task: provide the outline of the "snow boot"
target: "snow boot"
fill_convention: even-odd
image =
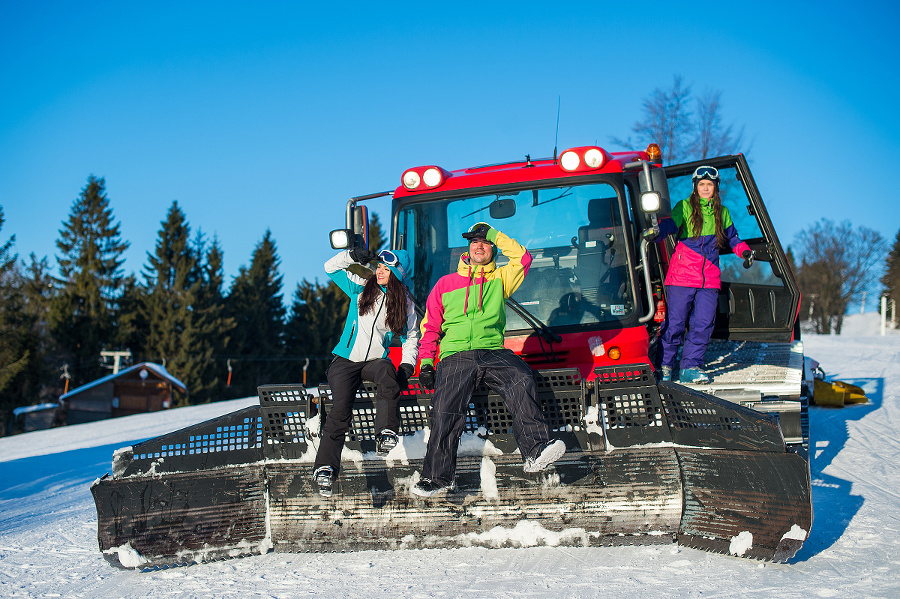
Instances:
[[[319,494],[324,497],[331,497],[333,492],[334,471],[331,466],[321,466],[314,471],[313,477],[318,487]]]
[[[423,478],[411,488],[411,493],[416,496],[421,497],[431,497],[438,494],[448,492],[452,490],[453,485],[448,483],[440,483],[427,478]]]
[[[709,377],[697,368],[686,368],[680,370],[679,377],[679,381],[683,383],[694,384],[705,384],[710,382]]]
[[[384,429],[379,434],[376,441],[376,455],[384,457],[389,454],[398,444],[398,435],[394,432],[388,429]]]
[[[524,472],[529,473],[534,473],[544,470],[564,455],[566,451],[566,446],[563,440],[556,440],[545,443],[540,449],[538,455],[526,459],[523,468]]]

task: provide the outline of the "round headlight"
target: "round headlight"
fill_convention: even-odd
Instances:
[[[423,180],[426,186],[431,187],[435,187],[441,184],[442,180],[442,174],[440,170],[433,167],[426,170],[423,175]]]
[[[566,151],[561,155],[560,159],[560,163],[562,168],[567,171],[573,171],[579,167],[580,163],[580,159],[577,153],[573,151]]]
[[[408,189],[415,189],[420,185],[421,181],[419,174],[416,172],[411,170],[404,173],[402,179],[403,185]]]
[[[659,210],[661,204],[660,193],[653,191],[641,193],[641,203],[642,209],[646,212],[655,212]]]
[[[604,159],[603,152],[596,148],[592,148],[587,151],[584,156],[585,162],[586,165],[591,168],[598,168],[603,165]]]

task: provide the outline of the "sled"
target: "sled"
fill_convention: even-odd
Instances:
[[[864,391],[861,387],[840,381],[827,381],[817,378],[814,381],[814,403],[819,406],[842,407],[848,404],[863,404],[869,402]]]
[[[323,414],[331,405],[330,389],[321,386],[318,407],[300,385],[270,385],[259,387],[260,404],[116,451],[111,472],[91,485],[98,516],[98,540],[105,559],[119,568],[152,568],[270,552],[308,552],[476,546],[571,545],[579,546],[672,543],[737,556],[777,561],[789,560],[806,540],[812,521],[809,466],[803,455],[787,449],[776,418],[673,383],[657,383],[648,365],[597,368],[589,381],[575,369],[535,370],[540,401],[553,433],[567,443],[567,454],[544,473],[526,474],[511,434],[511,420],[500,398],[485,387],[477,389],[469,406],[453,492],[439,498],[415,499],[408,491],[420,476],[431,395],[413,377],[401,400],[402,441],[386,458],[375,457],[374,388],[366,384],[360,389],[333,497],[320,497],[310,476]]]

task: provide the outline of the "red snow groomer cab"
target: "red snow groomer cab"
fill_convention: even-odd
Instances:
[[[743,155],[703,160],[720,171],[720,193],[740,235],[755,252],[757,261],[745,271],[736,255],[721,255],[722,284],[714,337],[705,360],[713,383],[694,387],[656,381],[652,365],[665,302],[664,279],[673,242],[649,244],[641,232],[669,214],[673,203],[690,195],[692,171],[702,163],[662,166],[655,144],[644,151],[612,153],[595,146],[571,148],[552,158],[524,160],[452,171],[433,165],[406,169],[397,190],[352,198],[347,203],[346,228],[331,233],[335,249],[366,242],[366,200],[392,195],[390,246],[413,254],[413,296],[421,308],[438,278],[455,270],[466,245],[461,233],[483,220],[525,245],[534,258],[527,276],[508,303],[506,344],[533,368],[541,404],[555,436],[566,441],[568,453],[548,471],[525,475],[502,399],[488,388],[477,387],[470,405],[456,473],[456,491],[440,499],[414,499],[408,491],[420,474],[432,395],[413,379],[401,402],[403,428],[400,446],[383,459],[374,455],[373,389],[367,382],[360,390],[340,474],[330,498],[319,497],[310,476],[320,427],[331,402],[330,389],[322,384],[316,404],[307,398],[301,385],[260,386],[260,406],[145,442],[116,454],[112,473],[94,484],[101,551],[116,565],[150,565],[199,560],[264,550],[306,551],[522,544],[521,530],[537,530],[534,543],[601,544],[669,542],[746,557],[779,560],[791,558],[806,539],[812,522],[802,344],[793,338],[800,293]],[[240,447],[205,452],[199,443],[221,431],[239,431]]]

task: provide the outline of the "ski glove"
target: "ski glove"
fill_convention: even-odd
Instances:
[[[367,248],[363,247],[354,247],[349,252],[351,259],[358,263],[365,264],[371,262],[376,258],[376,254]]]
[[[749,269],[754,261],[755,253],[751,250],[746,250],[741,254],[744,259],[743,266],[745,269]]]
[[[642,234],[643,238],[652,243],[657,241],[659,237],[660,233],[660,229],[658,225],[653,226],[644,230]]]
[[[433,390],[435,386],[435,371],[433,365],[427,364],[429,365],[424,365],[420,368],[419,381],[423,388],[430,390]]]
[[[464,238],[470,241],[477,238],[482,238],[487,239],[487,236],[491,228],[487,223],[481,222],[473,226],[469,232],[461,234]]]
[[[414,366],[406,363],[401,363],[397,370],[397,375],[396,377],[399,384],[401,390],[408,388],[408,379],[413,375],[414,371]]]

